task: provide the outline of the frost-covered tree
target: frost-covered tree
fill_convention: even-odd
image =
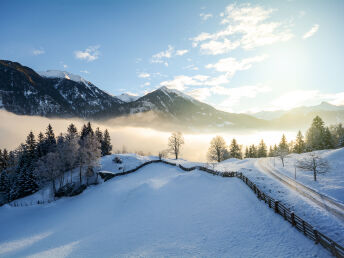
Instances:
[[[169,138],[168,141],[168,149],[170,153],[174,154],[174,155],[177,160],[180,153],[182,146],[184,143],[184,138],[181,132],[173,132]]]
[[[79,176],[80,184],[82,184],[82,178],[83,174],[87,172],[89,174],[90,169],[94,170],[95,167],[98,166],[98,160],[101,156],[99,140],[98,142],[97,138],[93,135],[95,134],[89,134],[82,139],[80,139],[78,154]]]
[[[207,156],[209,161],[215,161],[220,162],[228,158],[229,157],[227,148],[226,147],[226,143],[222,136],[215,136],[211,141],[210,146],[208,150]]]
[[[264,139],[262,139],[259,144],[258,146],[258,150],[257,155],[258,153],[258,158],[265,157],[267,157],[267,147],[264,141],[262,140]]]
[[[297,136],[296,135],[296,140],[294,145],[293,148],[293,152],[295,152],[299,154],[305,152],[306,148],[305,141],[304,143],[304,138],[300,130],[299,129]]]
[[[233,139],[231,142],[230,146],[229,147],[229,154],[230,158],[233,158],[242,159],[242,151],[241,146],[237,143],[236,139]]]
[[[314,153],[309,153],[303,158],[297,161],[296,166],[297,167],[302,170],[307,171],[312,171],[314,180],[315,182],[317,179],[317,174],[320,174],[325,173],[329,171],[330,167],[327,160],[321,157]]]
[[[56,192],[56,181],[60,176],[62,172],[62,165],[61,158],[57,152],[49,152],[48,154],[40,158],[37,163],[36,166],[35,172],[38,178],[39,178],[38,183],[41,186],[45,185],[46,182],[49,182],[51,185],[52,191],[55,196]]]

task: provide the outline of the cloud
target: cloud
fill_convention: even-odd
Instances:
[[[45,54],[45,50],[41,49],[34,49],[32,52],[32,54],[36,56],[39,55]]]
[[[226,53],[240,46],[240,42],[237,41],[233,42],[227,39],[222,40],[224,41],[218,41],[212,40],[208,42],[204,43],[200,45],[200,50],[201,48],[202,53],[206,54],[215,55]]]
[[[303,35],[303,39],[306,39],[313,36],[319,29],[319,25],[318,24],[314,24],[316,25],[313,25],[311,29]]]
[[[63,68],[68,68],[68,65],[64,64],[63,63]]]
[[[187,92],[187,94],[200,101],[204,101],[205,100],[210,96],[211,96],[211,93],[210,88],[197,88],[199,89],[194,89],[190,91]]]
[[[168,61],[167,63],[166,59],[169,59],[175,56],[182,56],[189,52],[188,51],[187,49],[175,50],[175,48],[173,46],[169,45],[168,46],[167,50],[159,52],[159,53],[153,55],[151,59],[151,62],[154,63],[161,63],[165,65],[166,66],[168,66]]]
[[[213,15],[209,13],[208,14],[202,13],[201,12],[200,17],[205,21],[213,17]]]
[[[271,91],[271,87],[270,89],[269,87],[259,84],[255,85],[251,85],[232,88],[227,88],[220,86],[212,87],[211,89],[211,93],[227,97],[224,100],[219,103],[214,104],[215,107],[221,110],[232,112],[232,108],[238,104],[239,104],[242,99],[245,98],[255,98],[258,94],[263,93],[265,93]]]
[[[96,46],[89,46],[86,50],[82,51],[75,51],[74,53],[76,58],[82,60],[86,60],[87,62],[91,62],[99,58],[100,52],[99,50],[100,46],[98,45],[94,45]]]
[[[344,92],[338,92],[340,93],[332,94],[331,94],[330,98],[332,99],[329,102],[334,105],[344,105]]]
[[[85,70],[81,70],[80,72],[82,73],[89,74],[89,71]]]
[[[141,78],[149,78],[150,76],[150,74],[148,73],[143,72],[139,74],[138,77]]]
[[[153,55],[151,60],[153,64],[154,63],[164,63],[163,59],[168,59],[172,57],[172,53],[174,52],[174,47],[170,45],[168,45],[168,49],[164,51],[162,51],[158,53]]]
[[[193,64],[189,64],[191,65],[184,66],[183,69],[187,70],[191,70],[195,71],[199,70],[199,68]]]
[[[219,72],[224,72],[229,77],[233,77],[237,71],[241,71],[250,69],[251,68],[253,63],[256,63],[264,61],[267,57],[267,55],[259,55],[261,56],[257,56],[249,58],[244,59],[240,61],[238,61],[234,58],[231,57],[227,58],[220,59],[217,63],[213,64],[210,64],[206,65],[206,68],[210,69],[212,68]]]
[[[188,53],[188,50],[186,49],[182,50],[177,50],[176,53],[177,56],[182,56],[187,53]]]
[[[198,86],[203,85],[204,81],[205,81],[210,77],[203,75],[197,75],[193,76],[179,75],[180,76],[175,76],[173,80],[165,81],[161,82],[160,85],[161,86],[165,86],[169,88],[179,90],[179,91],[183,91],[188,88],[186,87],[189,86]]]
[[[225,53],[239,46],[246,50],[279,42],[289,41],[293,36],[293,35],[290,29],[291,24],[268,20],[271,19],[271,14],[276,10],[270,9],[266,9],[260,6],[253,6],[250,4],[242,4],[240,5],[232,4],[227,6],[225,12],[221,13],[222,20],[221,24],[225,26],[222,30],[212,33],[203,32],[191,39],[193,42],[193,47],[197,47],[200,42],[209,40],[210,42],[201,44],[201,50],[205,48],[208,51],[202,52],[206,54],[216,54]],[[223,42],[218,40],[223,39]]]

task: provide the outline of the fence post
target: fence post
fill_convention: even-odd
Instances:
[[[337,254],[337,253],[334,241],[332,241],[331,244],[331,252],[335,257],[339,257]]]
[[[275,210],[274,208],[276,214],[277,212],[278,214],[278,207],[279,201],[275,201]]]
[[[315,244],[318,244],[319,242],[319,238],[317,230],[314,229],[313,232],[314,232],[315,240]]]
[[[303,232],[305,236],[306,234],[305,223],[303,219],[302,222]]]
[[[291,212],[291,221],[293,226],[297,225],[296,224],[295,221],[295,217],[294,212]]]

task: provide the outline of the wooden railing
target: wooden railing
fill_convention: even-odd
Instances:
[[[137,167],[128,171],[123,172],[114,174],[110,173],[102,172],[97,173],[106,181],[114,177],[120,176],[132,173],[145,166],[149,164],[161,162],[168,165],[177,166],[183,170],[189,172],[197,169],[213,175],[224,177],[236,177],[243,181],[256,194],[258,199],[264,201],[275,213],[280,215],[294,227],[299,231],[312,240],[317,244],[321,244],[324,248],[328,250],[336,257],[344,258],[344,247],[334,241],[325,235],[318,231],[310,224],[298,216],[292,211],[279,201],[273,198],[264,192],[259,189],[248,177],[244,176],[241,172],[229,171],[225,172],[221,172],[208,168],[202,166],[184,167],[183,165],[174,163],[164,160],[153,160],[144,163]]]

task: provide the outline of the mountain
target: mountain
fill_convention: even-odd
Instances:
[[[153,111],[166,123],[177,126],[186,127],[192,130],[201,127],[210,130],[237,129],[242,128],[262,128],[267,122],[248,115],[231,113],[220,111],[209,105],[201,102],[181,92],[163,86],[153,92],[149,93],[133,102],[128,103],[124,105],[127,113],[132,114]]]
[[[263,111],[252,115],[260,119],[268,120],[269,126],[270,128],[275,129],[283,128],[286,129],[304,129],[308,128],[312,121],[315,116],[320,116],[324,121],[327,125],[340,123],[344,123],[344,106],[337,106],[326,102],[322,102],[321,104],[313,106],[305,106],[297,107],[287,111],[283,110],[273,111]]]
[[[94,117],[109,110],[114,110],[119,108],[123,101],[108,94],[82,78],[66,72],[51,71],[43,72],[40,75],[33,70],[18,63],[4,60],[0,60],[0,102],[6,110],[17,114],[26,115],[37,115],[50,117],[54,116],[61,117],[70,117],[74,116],[81,117]]]
[[[147,126],[154,126],[160,128],[187,128],[191,130],[197,130],[201,127],[207,130],[216,130],[250,128],[260,128],[266,126],[266,121],[244,114],[234,114],[220,111],[204,103],[198,101],[178,91],[162,87],[139,98],[125,94],[115,97],[101,90],[90,82],[77,75],[62,71],[51,70],[37,73],[30,68],[15,62],[3,60],[0,63],[0,106],[13,113],[24,115],[37,115],[49,117],[76,117],[100,120],[109,120],[115,118],[127,119],[123,123]]]
[[[304,115],[306,115],[313,112],[325,112],[329,111],[330,112],[339,111],[344,111],[344,106],[339,106],[333,105],[327,102],[322,102],[321,104],[313,106],[305,106],[294,108],[290,110],[285,110],[267,111],[263,111],[250,114],[260,119],[270,120],[277,119],[289,113],[300,113]]]
[[[129,93],[123,93],[117,96],[116,97],[124,102],[129,103],[127,102],[132,102],[138,99],[139,97],[140,96],[133,95]]]

